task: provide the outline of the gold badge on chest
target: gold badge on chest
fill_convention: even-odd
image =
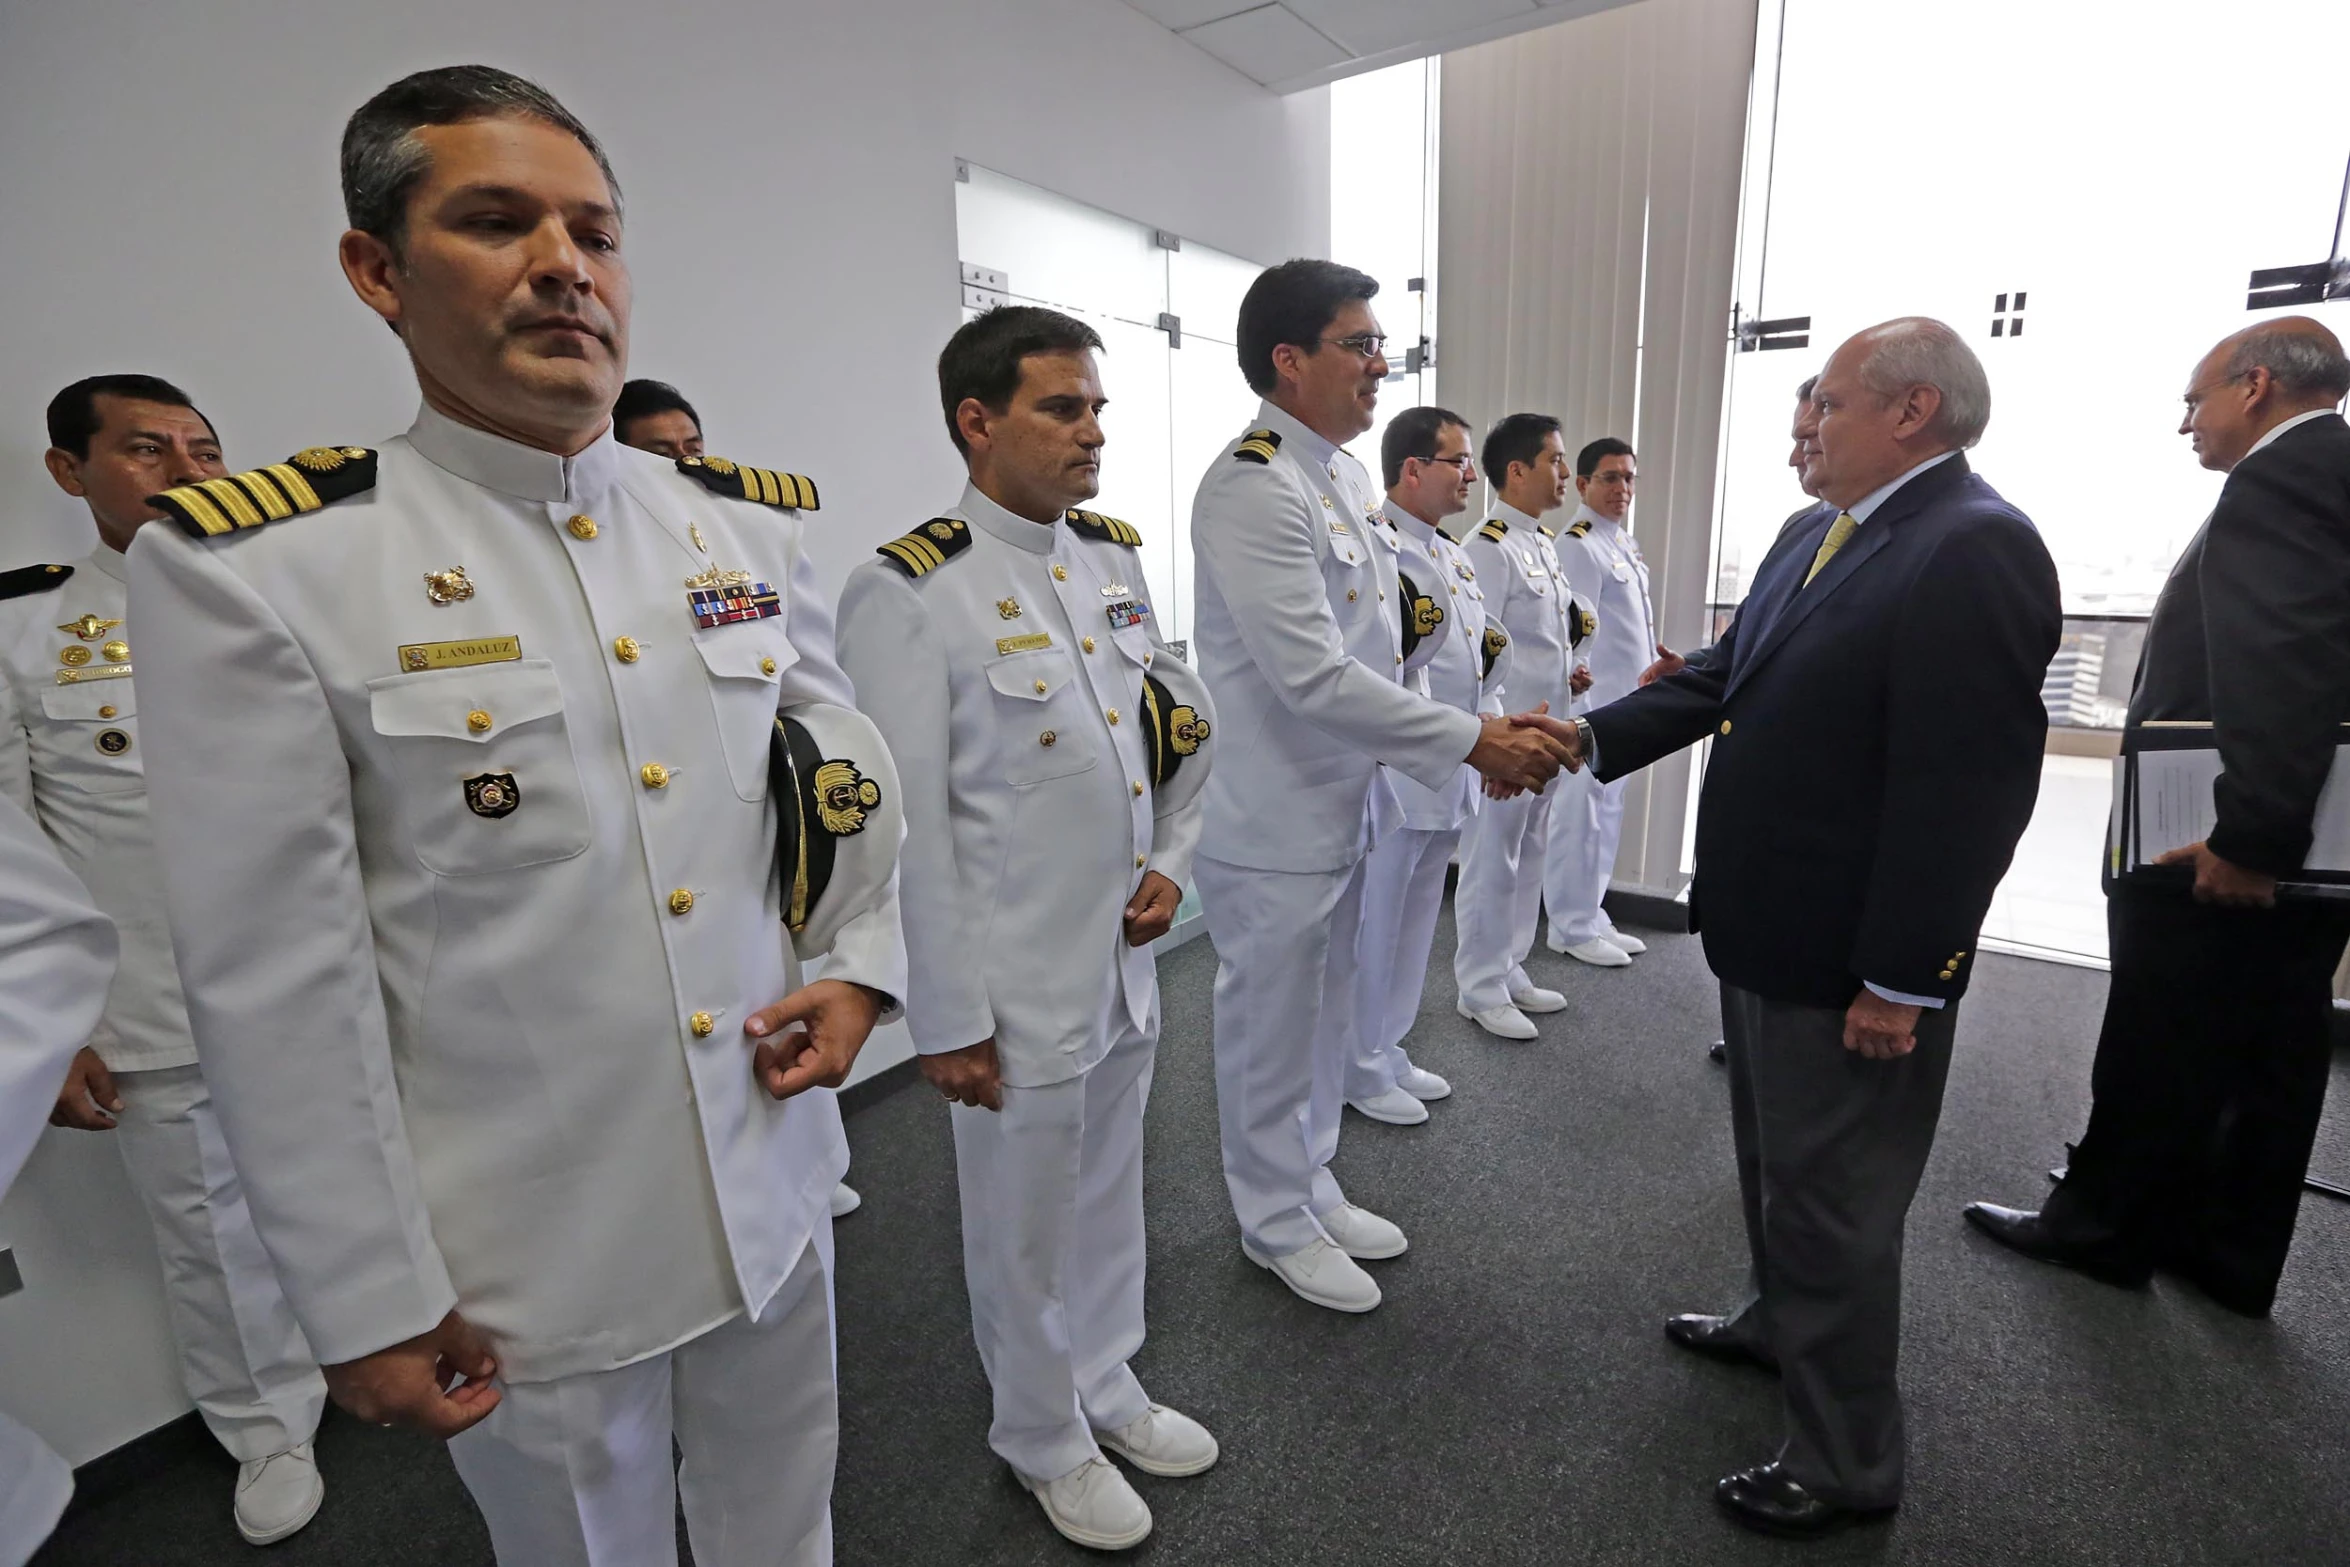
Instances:
[[[81,640],[94,642],[99,640],[108,632],[122,625],[121,619],[102,619],[94,614],[85,613],[76,620],[59,625],[57,629],[75,635]]]
[[[472,599],[477,591],[461,565],[440,570],[425,572],[423,578],[428,599],[437,607]]]
[[[1001,619],[1008,620],[1018,618],[1022,613],[1022,607],[1015,597],[1007,597],[996,602],[995,608]]]

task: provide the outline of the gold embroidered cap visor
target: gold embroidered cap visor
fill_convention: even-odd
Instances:
[[[802,960],[829,950],[841,926],[883,897],[894,871],[904,829],[898,779],[892,758],[877,728],[860,713],[827,704],[807,704],[777,718],[772,734],[769,767],[770,795],[778,811],[777,866],[783,912]]]

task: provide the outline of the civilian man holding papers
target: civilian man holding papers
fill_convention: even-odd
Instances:
[[[2265,1316],[2277,1292],[2327,1084],[2331,977],[2350,936],[2350,902],[2317,899],[2290,884],[2312,859],[2314,814],[2350,717],[2350,429],[2335,410],[2350,388],[2350,366],[2336,337],[2313,319],[2269,320],[2220,342],[2194,371],[2181,426],[2204,466],[2230,474],[2212,514],[2176,564],[2156,604],[2126,721],[2130,731],[2200,729],[2220,760],[2210,834],[2108,884],[2112,983],[2092,1075],[2093,1113],[2063,1181],[2039,1213],[1973,1204],[1966,1217],[2003,1245],[2121,1286],[2143,1286],[2156,1266],[2183,1276],[2232,1311]]]

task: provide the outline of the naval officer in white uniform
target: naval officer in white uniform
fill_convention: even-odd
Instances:
[[[1143,1122],[1160,1019],[1152,942],[1170,928],[1191,870],[1214,723],[1204,686],[1164,645],[1131,526],[1075,507],[1098,492],[1104,399],[1092,327],[1048,309],[1006,305],[967,322],[944,347],[938,370],[943,412],[970,474],[961,498],[850,575],[840,610],[841,660],[890,745],[905,781],[907,879],[924,890],[904,906],[910,973],[906,1015],[928,1079],[952,1102],[966,1275],[980,1357],[994,1393],[990,1442],[1066,1538],[1100,1550],[1128,1549],[1151,1532],[1152,1514],[1103,1449],[1156,1476],[1197,1475],[1217,1460],[1217,1443],[1198,1423],[1149,1399],[1127,1363],[1144,1341]]]
[[[224,474],[216,432],[180,389],[149,375],[107,375],[74,382],[49,403],[47,466],[61,487],[88,505],[99,542],[82,560],[0,573],[0,788],[34,817],[118,928],[122,952],[103,1019],[75,1060],[51,1118],[59,1126],[112,1133],[153,1229],[184,1386],[210,1431],[239,1464],[231,1514],[246,1541],[267,1545],[303,1529],[324,1499],[312,1446],[327,1390],[253,1227],[200,1067],[169,937],[148,814],[124,551],[140,528],[164,516],[146,497],[173,485]]]
[[[1557,553],[1576,596],[1594,609],[1596,633],[1578,649],[1591,674],[1589,705],[1604,705],[1681,666],[1683,661],[1658,641],[1646,563],[1627,523],[1637,476],[1635,455],[1628,442],[1603,436],[1585,445],[1575,459],[1575,483],[1581,502],[1555,541]],[[1646,942],[1617,928],[1602,906],[1620,840],[1626,778],[1598,784],[1585,769],[1555,785],[1544,878],[1549,948],[1595,966],[1618,967],[1646,949]]]
[[[1365,855],[1402,814],[1378,767],[1383,762],[1434,790],[1448,785],[1463,759],[1505,788],[1538,789],[1555,774],[1560,749],[1525,745],[1528,728],[1462,711],[1402,686],[1395,547],[1372,536],[1380,508],[1361,465],[1338,448],[1369,428],[1386,365],[1369,275],[1325,261],[1291,260],[1260,274],[1242,300],[1237,331],[1241,370],[1264,399],[1256,422],[1213,460],[1194,499],[1195,649],[1219,716],[1218,764],[1209,777],[1197,880],[1218,959],[1213,1027],[1223,1164],[1246,1255],[1311,1303],[1354,1313],[1376,1308],[1380,1289],[1355,1260],[1399,1256],[1408,1244],[1398,1225],[1347,1202],[1328,1166],[1335,1151],[1347,1062],[1356,1044],[1354,989]]]
[[[54,846],[14,800],[0,796],[0,1199],[4,1197],[35,1143],[72,1057],[100,1020],[116,958],[117,942],[111,923],[60,860]],[[0,1413],[0,1567],[22,1567],[52,1531],[73,1491],[72,1469],[32,1432]]]
[[[1485,612],[1500,621],[1510,641],[1509,695],[1519,708],[1544,702],[1555,715],[1569,713],[1576,666],[1575,646],[1588,628],[1540,518],[1559,507],[1567,491],[1568,468],[1557,418],[1518,412],[1497,421],[1484,438],[1483,465],[1498,494],[1492,517],[1464,543],[1486,595]],[[1526,1014],[1558,1012],[1567,1005],[1561,993],[1535,984],[1522,965],[1536,938],[1552,786],[1544,795],[1487,803],[1465,830],[1455,895],[1457,1011],[1499,1038],[1533,1040],[1538,1032]]]
[[[828,1293],[829,1197],[846,1159],[833,1086],[905,984],[889,825],[872,817],[894,785],[884,751],[820,759],[827,809],[813,821],[797,786],[787,828],[769,796],[779,713],[856,718],[802,530],[815,488],[792,474],[635,452],[610,438],[608,413],[624,377],[630,299],[617,185],[590,133],[543,89],[487,67],[445,67],[396,82],[353,115],[343,145],[345,275],[408,348],[425,400],[412,430],[381,447],[312,447],[273,467],[169,493],[178,525],[144,529],[130,555],[157,843],[196,1035],[256,1222],[337,1400],[361,1417],[452,1436],[452,1456],[509,1565],[673,1563],[677,1493],[702,1567],[827,1563],[837,1419]],[[775,874],[785,835],[809,864],[880,855],[872,896],[834,926],[828,977],[799,989],[789,920],[816,928],[816,880]]]
[[[1452,855],[1464,824],[1480,803],[1476,774],[1464,764],[1443,788],[1432,791],[1405,775],[1389,774],[1402,810],[1402,824],[1379,841],[1367,860],[1357,961],[1357,1041],[1347,1069],[1346,1098],[1360,1114],[1393,1125],[1419,1125],[1430,1119],[1426,1103],[1450,1097],[1450,1082],[1412,1062],[1402,1046],[1417,1018]],[[1423,405],[1396,414],[1382,434],[1382,470],[1388,486],[1383,515],[1400,541],[1399,567],[1407,637],[1420,624],[1420,646],[1407,655],[1407,686],[1481,717],[1502,714],[1507,637],[1485,614],[1484,591],[1465,552],[1442,528],[1443,519],[1465,512],[1476,472],[1467,422],[1448,410]]]

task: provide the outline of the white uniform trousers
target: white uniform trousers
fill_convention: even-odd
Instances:
[[[22,1567],[52,1532],[75,1488],[70,1466],[29,1430],[0,1413],[0,1567]]]
[[[1455,972],[1461,1003],[1474,1012],[1510,1004],[1510,992],[1531,985],[1522,966],[1537,933],[1552,798],[1547,794],[1523,793],[1507,801],[1484,800],[1464,833],[1464,851],[1455,893],[1456,941]]]
[[[1355,964],[1367,859],[1333,871],[1288,872],[1230,865],[1202,855],[1195,860],[1195,877],[1219,961],[1214,990],[1214,1044],[1223,1168],[1244,1241],[1266,1257],[1288,1256],[1327,1236],[1317,1220],[1346,1202],[1328,1166],[1337,1148],[1345,1070],[1355,1045]]]
[[[327,1393],[311,1350],[283,1295],[272,1260],[258,1239],[201,1070],[188,1065],[121,1073],[114,1078],[124,1105],[113,1135],[152,1224],[162,1267],[169,1320],[178,1346],[184,1386],[213,1435],[239,1463],[265,1458],[313,1438]]]
[[[1417,1020],[1443,900],[1445,875],[1461,834],[1459,830],[1427,831],[1406,828],[1392,832],[1378,844],[1367,861],[1357,966],[1356,1043],[1346,1074],[1344,1097],[1356,1101],[1371,1100],[1393,1090],[1411,1064],[1402,1044]]]
[[[1105,1056],[1081,1076],[1043,1087],[1004,1087],[1000,1112],[958,1105],[951,1109],[961,1203],[965,1272],[976,1342],[994,1395],[989,1446],[1017,1471],[1039,1481],[1058,1478],[1100,1454],[1093,1430],[1120,1428],[1147,1414],[1149,1400],[1127,1364],[1144,1340],[1143,1125],[1155,1054],[1156,1028],[1134,1029],[1121,997],[1113,1014],[1114,1041]]]
[[[1620,841],[1627,777],[1600,784],[1586,771],[1560,777],[1551,790],[1557,797],[1552,809],[1544,876],[1544,897],[1549,916],[1549,935],[1554,945],[1571,946],[1608,933],[1614,925],[1601,909]]]
[[[831,1492],[839,1439],[829,1287],[832,1253],[829,1220],[820,1220],[814,1237],[757,1321],[741,1314],[672,1349],[611,1370],[530,1383],[501,1383],[502,1402],[485,1420],[450,1441],[451,1459],[485,1518],[500,1567],[675,1567],[679,1497],[698,1567],[826,1567],[832,1560]],[[673,1437],[683,1460],[673,1465]]]

